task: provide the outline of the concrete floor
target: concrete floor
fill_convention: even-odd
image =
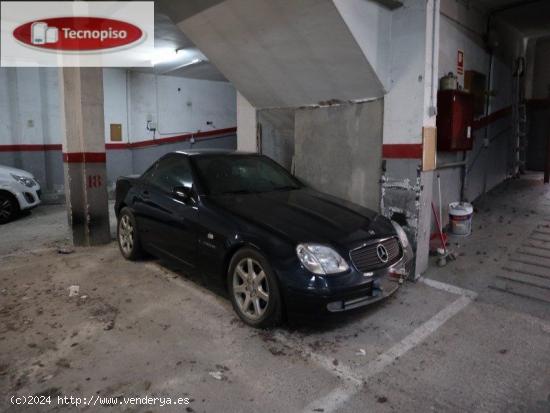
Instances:
[[[152,260],[136,263],[123,260],[114,244],[96,248],[80,248],[69,254],[58,254],[57,247],[66,243],[66,216],[61,206],[49,206],[35,210],[31,215],[1,228],[0,251],[0,411],[56,411],[57,396],[50,405],[22,407],[10,405],[9,396],[40,394],[74,396],[100,403],[95,397],[144,397],[190,397],[189,406],[113,405],[100,409],[107,412],[254,411],[333,411],[550,412],[550,304],[543,302],[537,292],[521,296],[500,290],[498,276],[515,251],[550,214],[550,189],[532,178],[503,184],[477,204],[474,233],[469,238],[452,241],[459,259],[444,268],[431,267],[424,281],[406,284],[395,296],[380,305],[342,318],[295,323],[272,331],[257,331],[242,324],[235,316],[219,285],[194,274],[185,276],[169,265]],[[70,285],[79,285],[79,294],[69,298]],[[85,406],[90,411],[98,410],[97,406]]]

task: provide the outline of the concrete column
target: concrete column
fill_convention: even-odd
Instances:
[[[237,149],[240,151],[257,152],[257,110],[237,91]]]
[[[110,243],[110,234],[106,180],[106,161],[104,132],[103,81],[101,68],[60,68],[60,85],[63,150],[65,189],[69,224],[71,229],[74,246],[86,246]]]
[[[386,160],[382,183],[381,209],[383,214],[403,224],[413,244],[416,258],[413,277],[417,278],[427,269],[429,256],[429,241],[432,225],[432,215],[431,208],[434,173],[432,160],[434,155],[433,147],[425,142],[424,130],[435,130],[436,120],[439,45],[439,26],[440,12],[438,0],[403,0],[404,6],[393,11],[392,16],[390,91],[385,97],[384,120],[383,156]]]

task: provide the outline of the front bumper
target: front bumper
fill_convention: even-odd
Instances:
[[[41,203],[41,190],[38,184],[30,188],[22,185],[19,185],[18,191],[13,191],[19,203],[20,209],[24,210],[33,208],[37,206]]]
[[[355,280],[354,284],[349,282],[344,288],[339,288],[334,284],[332,288],[312,289],[303,289],[288,287],[283,289],[283,295],[287,312],[295,314],[314,314],[318,315],[344,312],[374,304],[394,294],[409,274],[410,264],[413,255],[408,250],[399,261],[390,267],[377,271],[370,277],[366,277],[362,274],[349,274]]]

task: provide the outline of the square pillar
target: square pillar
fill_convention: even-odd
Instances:
[[[110,233],[106,171],[106,160],[104,130],[104,119],[103,80],[101,68],[89,68],[68,67],[60,69],[60,84],[62,131],[63,137],[62,145],[63,151],[65,190],[69,225],[71,229],[73,244],[77,246],[87,246],[103,244],[110,242]]]
[[[383,157],[386,161],[382,181],[381,209],[383,214],[402,224],[412,243],[415,253],[415,264],[413,278],[417,278],[428,268],[429,254],[429,242],[432,226],[432,214],[431,210],[436,148],[435,147],[438,76],[440,1],[436,0],[401,0],[404,6],[392,12],[391,61],[390,81],[391,89],[385,98],[384,121]]]
[[[257,134],[258,132],[257,127],[257,110],[249,103],[247,99],[238,92],[237,93],[237,148],[239,151],[252,152],[259,152]]]

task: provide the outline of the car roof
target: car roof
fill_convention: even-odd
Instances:
[[[173,153],[180,154],[188,156],[213,155],[257,155],[256,153],[250,152],[239,151],[220,149],[192,149],[188,150],[182,150],[173,152]]]

